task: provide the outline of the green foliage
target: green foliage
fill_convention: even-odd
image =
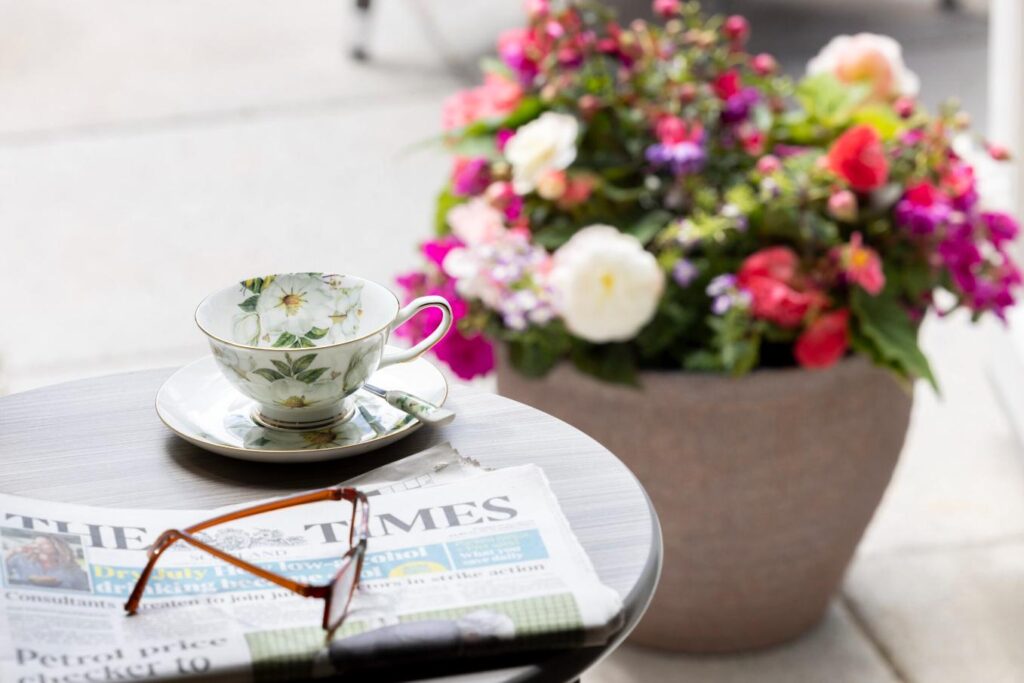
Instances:
[[[498,326],[492,331],[504,337],[507,343],[510,364],[524,375],[531,377],[540,377],[546,374],[563,358],[567,355],[571,348],[571,342],[568,333],[560,323],[553,323],[546,326],[533,327],[521,332],[508,331]]]
[[[621,343],[592,344],[579,339],[573,339],[570,355],[571,360],[577,369],[598,379],[611,383],[637,386],[635,350],[631,344]]]
[[[435,205],[434,226],[435,235],[442,236],[450,234],[450,229],[447,222],[447,215],[451,208],[463,202],[463,199],[454,195],[450,185],[446,185],[438,194]]]
[[[938,386],[929,364],[917,343],[917,331],[905,309],[889,288],[875,297],[858,288],[851,290],[850,304],[853,313],[852,326],[854,345],[857,350],[868,355],[877,364],[890,368],[906,379],[922,378],[926,380],[938,391]]]

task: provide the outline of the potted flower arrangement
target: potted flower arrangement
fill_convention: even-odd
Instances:
[[[660,593],[635,636],[641,642],[691,651],[727,651],[768,645],[793,637],[813,625],[824,611],[892,473],[908,424],[914,380],[936,381],[917,343],[918,326],[928,311],[1004,315],[1022,278],[1006,249],[1018,232],[1013,218],[980,206],[973,169],[960,149],[970,122],[952,105],[930,113],[916,102],[917,82],[890,38],[865,34],[835,38],[809,65],[807,76],[795,81],[780,74],[772,56],[745,52],[749,24],[741,17],[705,17],[693,2],[654,0],[657,21],[621,25],[600,5],[530,1],[527,26],[503,33],[482,85],[454,95],[444,106],[444,139],[454,156],[453,171],[437,201],[436,237],[422,245],[426,267],[399,280],[410,296],[438,293],[452,301],[459,326],[435,350],[457,375],[468,379],[497,367],[500,392],[551,412],[587,431],[629,463],[647,487],[663,522],[666,558]],[[990,156],[1005,159],[1006,152],[988,144]]]

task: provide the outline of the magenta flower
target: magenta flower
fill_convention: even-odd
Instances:
[[[951,211],[948,198],[932,184],[927,182],[922,182],[908,188],[895,208],[895,218],[897,223],[910,231],[913,235],[926,235],[934,233],[949,218]]]
[[[996,247],[1001,249],[1003,246],[1015,239],[1019,232],[1019,226],[1012,216],[1001,212],[982,212],[981,217],[982,221],[986,229],[989,239]]]
[[[474,196],[483,193],[491,183],[490,165],[487,158],[457,158],[452,177],[452,191],[457,196]]]
[[[423,243],[422,247],[422,252],[428,261],[434,264],[438,269],[443,271],[443,261],[450,251],[463,245],[462,241],[455,237],[449,236],[428,241]]]

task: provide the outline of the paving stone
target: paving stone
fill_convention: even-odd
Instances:
[[[629,645],[622,647],[584,676],[585,683],[643,683],[685,681],[705,683],[894,683],[898,681],[843,608],[837,604],[829,612],[820,626],[803,638],[785,646],[749,655],[722,657],[694,657],[665,653]]]
[[[914,548],[998,540],[1024,532],[1024,455],[986,377],[986,364],[991,363],[995,335],[1000,333],[1000,324],[992,320],[977,326],[970,325],[965,315],[958,314],[946,320],[928,319],[923,331],[923,344],[940,382],[941,396],[922,383],[916,387],[915,406],[907,441],[892,483],[859,551],[864,554]]]
[[[1024,626],[1024,543],[1023,537],[1016,542],[997,546],[937,550],[860,558],[849,575],[846,589],[855,607],[892,654],[893,660],[910,683],[1018,683],[1024,679],[1024,648],[1020,645]]]
[[[465,73],[492,44],[499,29],[517,22],[521,12],[519,2],[478,3],[471,0],[446,0],[442,3],[377,0],[368,36],[373,58],[368,64],[353,62],[347,53],[357,29],[351,0],[261,0],[219,0],[213,3],[196,0],[97,0],[83,4],[58,0],[0,0],[0,138],[69,128],[104,129],[115,124],[163,121],[227,111],[245,111],[328,101],[363,102],[372,97],[396,99],[437,87],[452,89],[452,69]]]
[[[206,293],[252,274],[298,270],[350,271],[385,283],[416,262],[415,244],[431,234],[434,195],[450,162],[436,150],[409,151],[410,146],[436,135],[441,94],[402,98],[402,106],[385,105],[210,123],[33,144],[0,146],[0,225],[4,226],[4,249],[0,251],[0,289],[27,297],[24,305],[6,305],[0,343],[12,390],[25,388],[32,372],[95,375],[102,364],[122,366],[126,359],[145,368],[163,354],[203,353],[203,339],[191,320],[194,307]]]

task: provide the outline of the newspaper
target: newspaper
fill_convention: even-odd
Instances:
[[[604,642],[618,628],[622,605],[616,592],[602,584],[560,510],[541,469],[530,465],[487,472],[446,444],[377,470],[350,482],[370,494],[371,534],[360,585],[345,623],[329,644],[321,627],[323,601],[299,597],[180,542],[159,559],[137,615],[128,618],[122,607],[146,560],[145,548],[166,528],[181,528],[225,510],[120,510],[56,503],[0,494],[0,681],[24,683],[80,683],[177,678],[253,681],[297,679],[334,675],[384,663]],[[277,573],[311,584],[329,583],[347,546],[348,503],[326,502],[278,511],[207,530],[204,540]]]

